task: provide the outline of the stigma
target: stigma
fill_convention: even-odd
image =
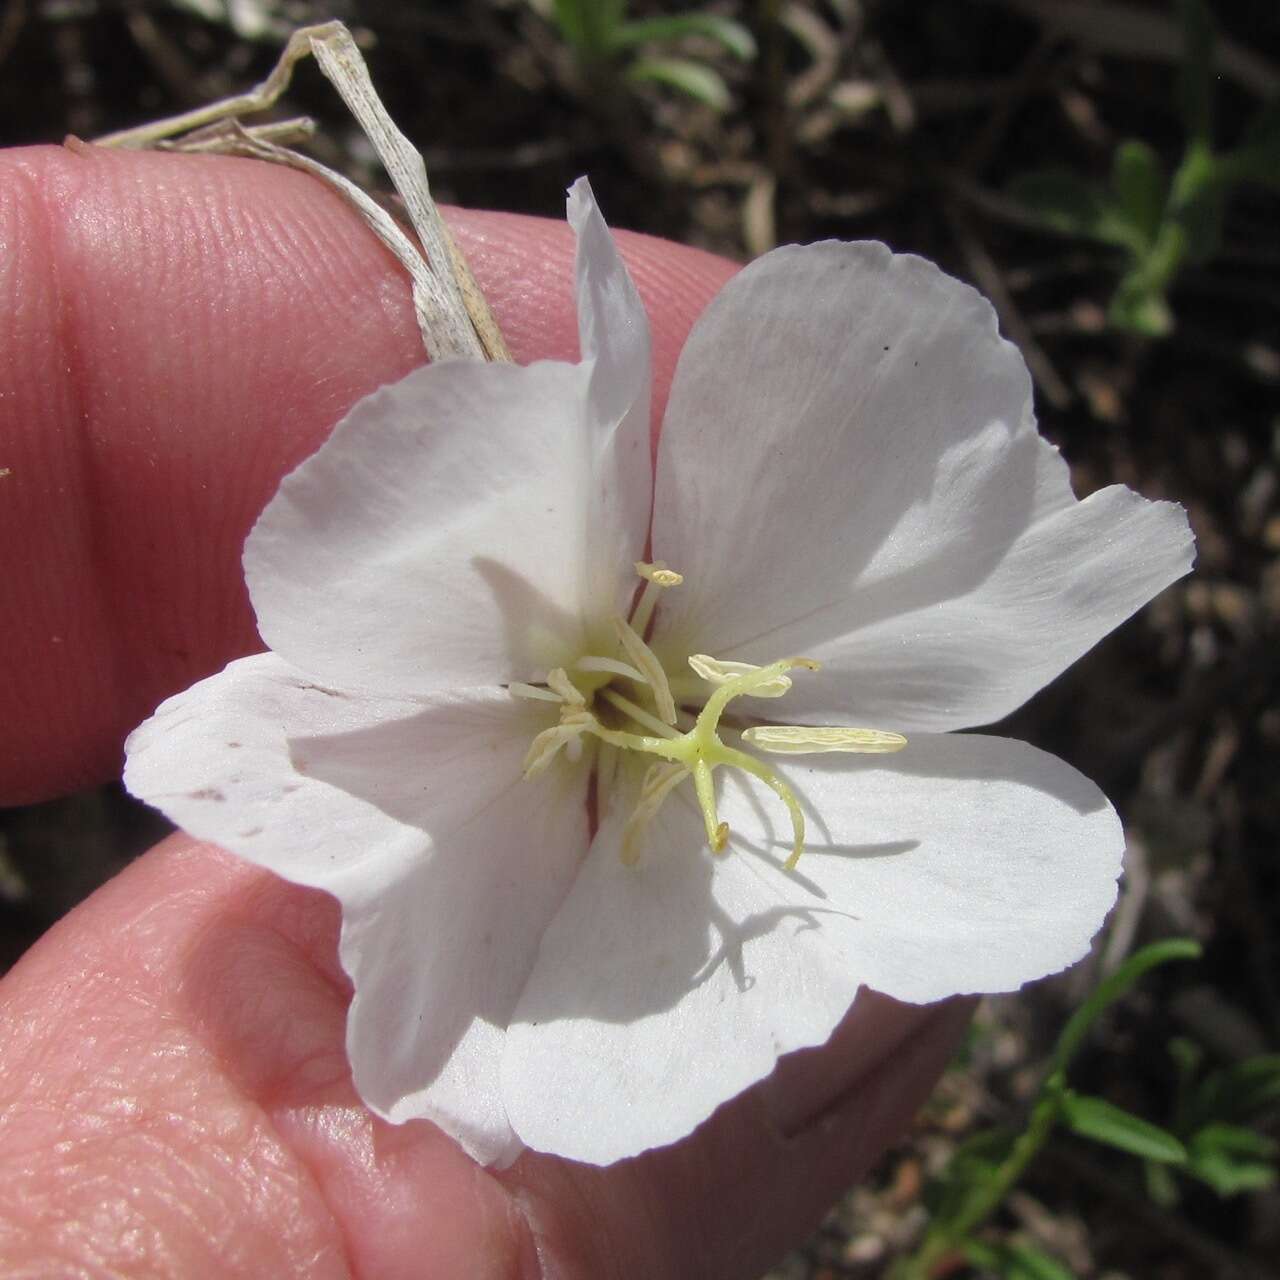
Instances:
[[[639,864],[646,830],[672,791],[688,780],[692,785],[711,851],[720,855],[728,848],[731,831],[717,812],[714,774],[723,767],[741,770],[769,788],[787,809],[792,829],[791,848],[783,869],[794,870],[805,847],[805,812],[789,784],[760,757],[722,740],[721,730],[727,708],[738,698],[781,698],[792,688],[791,672],[820,670],[818,661],[793,656],[760,666],[698,653],[685,659],[695,678],[669,675],[645,638],[662,592],[681,585],[684,577],[661,562],[637,562],[634,568],[645,584],[629,616],[610,619],[617,644],[615,652],[582,655],[569,666],[552,669],[541,684],[517,682],[507,686],[513,696],[557,705],[557,722],[535,736],[524,761],[524,778],[531,779],[549,768],[562,751],[572,763],[584,759],[584,742],[596,746],[590,757],[602,786],[617,776],[617,757],[630,753],[650,757],[636,803],[623,828],[620,857],[627,865]],[[737,735],[742,743],[764,753],[796,755],[834,752],[883,754],[903,749],[906,737],[889,731],[853,727],[754,724]]]

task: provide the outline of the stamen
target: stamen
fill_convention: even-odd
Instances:
[[[645,680],[651,687],[659,716],[664,723],[673,726],[676,722],[675,703],[664,671],[656,656],[634,628],[620,616],[614,616],[614,623],[619,639],[627,655],[643,674]]]
[[[588,721],[592,718],[582,713],[578,713],[535,736],[526,755],[523,765],[523,776],[527,780],[539,774],[549,767],[557,752],[588,729]]]
[[[671,587],[680,585],[684,582],[683,575],[671,569],[662,560],[650,563],[638,561],[634,566],[637,574],[646,580],[652,582],[661,587]]]
[[[547,679],[547,684],[565,703],[576,706],[585,706],[585,699],[582,693],[572,682],[563,668],[556,668],[549,672]]]
[[[742,740],[759,749],[778,754],[810,754],[835,752],[879,754],[900,751],[907,743],[907,738],[895,732],[856,728],[805,726],[763,725],[744,730]]]
[[[687,660],[689,665],[699,677],[712,684],[718,686],[744,675],[759,671],[760,667],[756,665],[732,661],[720,660],[705,654],[693,654]],[[750,697],[780,697],[792,688],[792,680],[784,675],[779,675],[774,679],[751,690]]]
[[[521,682],[512,682],[507,687],[507,691],[514,697],[525,699],[550,701],[559,704],[564,702],[560,695],[549,690]]]
[[[635,569],[638,575],[645,579],[645,585],[630,621],[640,637],[644,635],[649,625],[661,590],[680,585],[683,581],[682,575],[666,566],[664,562],[658,561],[653,563],[635,562]]]
[[[687,767],[678,763],[655,763],[648,768],[641,786],[640,798],[624,826],[621,848],[621,859],[625,866],[635,865],[640,855],[639,842],[643,832],[671,791],[688,773]]]
[[[678,736],[674,730],[638,705],[612,688],[607,687],[600,691],[600,696],[624,712],[639,724],[663,737],[673,739]]]
[[[645,677],[639,670],[629,664],[613,658],[597,656],[587,656],[578,660],[574,665],[576,670],[591,673],[603,673],[619,675],[641,683],[645,683]]]

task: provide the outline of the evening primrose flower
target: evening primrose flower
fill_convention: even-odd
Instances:
[[[330,891],[343,905],[341,960],[354,983],[346,1046],[363,1100],[389,1121],[430,1118],[483,1163],[506,1163],[525,1146],[602,1164],[681,1138],[790,1051],[824,1042],[864,986],[911,1003],[1014,988],[1082,957],[1114,899],[1123,834],[1103,794],[1067,764],[1020,742],[955,732],[1001,719],[1192,564],[1192,541],[1182,509],[1113,486],[1076,501],[1062,460],[1035,432],[1028,372],[981,297],[924,261],[872,244],[828,243],[771,252],[736,275],[698,321],[679,360],[655,463],[649,440],[649,336],[644,312],[585,182],[571,190],[582,361],[521,366],[444,362],[420,369],[358,403],[321,449],[286,478],[246,542],[245,573],[268,653],[242,660],[167,702],[128,741],[127,785],[187,829],[291,880]]]

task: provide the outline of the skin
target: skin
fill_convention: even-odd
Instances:
[[[793,1055],[684,1142],[604,1170],[529,1153],[500,1174],[477,1167],[428,1123],[391,1127],[369,1115],[353,1092],[342,1044],[349,985],[336,962],[337,904],[180,835],[164,841],[51,930],[0,984],[0,1270],[7,1276],[504,1277],[753,1277],[816,1224],[828,1204],[896,1138],[931,1087],[968,1019],[963,1000],[922,1010],[864,995],[826,1047]],[[0,612],[0,804],[24,804],[118,775],[123,738],[162,698],[259,645],[238,564],[245,533],[285,472],[316,448],[351,403],[423,359],[402,271],[338,199],[305,176],[247,161],[47,147],[0,153],[0,470],[0,545],[6,549]],[[571,242],[565,225],[498,214],[454,212],[450,219],[518,360],[575,356]],[[734,266],[716,257],[626,234],[620,243],[654,321],[656,422],[686,330]]]

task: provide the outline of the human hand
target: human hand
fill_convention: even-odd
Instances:
[[[725,1106],[686,1142],[602,1170],[528,1152],[502,1174],[481,1169],[426,1122],[393,1128],[372,1117],[353,1093],[342,1040],[349,987],[336,962],[337,904],[179,835],[144,857],[45,936],[2,983],[0,1269],[15,1274],[394,1276],[753,1276],[816,1221],[828,1203],[892,1141],[934,1081],[968,1015],[964,1002],[920,1010],[864,995],[826,1047],[785,1058],[774,1077]],[[166,695],[258,646],[238,562],[245,533],[285,472],[316,448],[349,404],[422,360],[403,274],[339,200],[304,176],[250,162],[41,148],[0,156],[0,289],[7,325],[0,366],[0,543],[9,550],[0,659],[0,801],[18,804],[114,775],[124,735]],[[519,360],[575,355],[571,236],[563,224],[459,212],[452,222]],[[692,320],[733,268],[704,254],[624,234],[618,239],[654,321],[655,419],[660,418],[676,355]]]

